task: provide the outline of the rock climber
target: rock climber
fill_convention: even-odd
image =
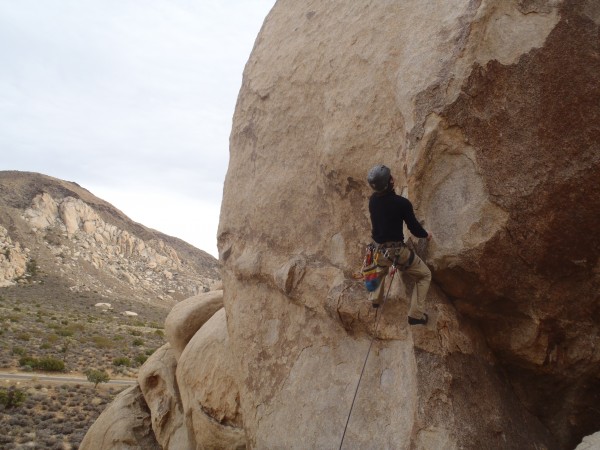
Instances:
[[[408,316],[408,324],[413,325],[427,325],[428,317],[424,310],[424,304],[431,280],[431,272],[427,266],[404,242],[403,223],[406,223],[409,230],[415,237],[420,238],[432,239],[432,234],[426,231],[416,219],[411,202],[407,199],[395,193],[394,188],[394,179],[389,168],[381,164],[373,167],[368,174],[368,183],[374,191],[369,200],[369,208],[372,227],[372,236],[375,247],[375,261],[381,269],[381,279],[377,289],[369,293],[369,298],[375,308],[379,307],[383,298],[385,280],[390,268],[393,264],[412,278],[416,284],[413,290]]]

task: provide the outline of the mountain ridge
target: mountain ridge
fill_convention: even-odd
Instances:
[[[76,182],[67,181],[34,172],[0,171],[0,225],[6,229],[4,247],[9,255],[11,245],[14,260],[21,253],[19,264],[23,265],[23,259],[36,262],[47,276],[68,278],[71,290],[74,283],[87,278],[86,285],[92,284],[91,290],[108,293],[117,292],[144,301],[170,304],[209,289],[219,278],[217,260],[205,251],[196,248],[179,238],[167,235],[130,219],[127,215],[108,202],[96,196]],[[17,280],[4,280],[5,284],[27,281],[22,266]],[[11,264],[6,253],[1,262]],[[111,276],[102,274],[107,269]]]

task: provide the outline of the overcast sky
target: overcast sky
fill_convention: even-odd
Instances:
[[[276,0],[0,0],[0,170],[33,171],[75,182],[118,208],[135,221],[182,239],[216,256],[216,236],[223,184],[228,162],[228,141],[232,117],[244,67],[263,21]]]

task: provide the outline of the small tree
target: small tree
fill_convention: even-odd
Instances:
[[[94,383],[94,389],[96,389],[99,383],[106,383],[110,380],[109,376],[107,372],[103,370],[89,369],[84,372],[89,382]]]

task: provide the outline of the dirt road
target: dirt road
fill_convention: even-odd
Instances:
[[[30,381],[51,382],[74,383],[90,383],[85,377],[62,375],[63,376],[35,373],[18,373],[4,372],[0,371],[0,380],[23,380]],[[113,385],[133,385],[137,383],[135,380],[129,379],[115,379],[110,381],[106,384]]]

